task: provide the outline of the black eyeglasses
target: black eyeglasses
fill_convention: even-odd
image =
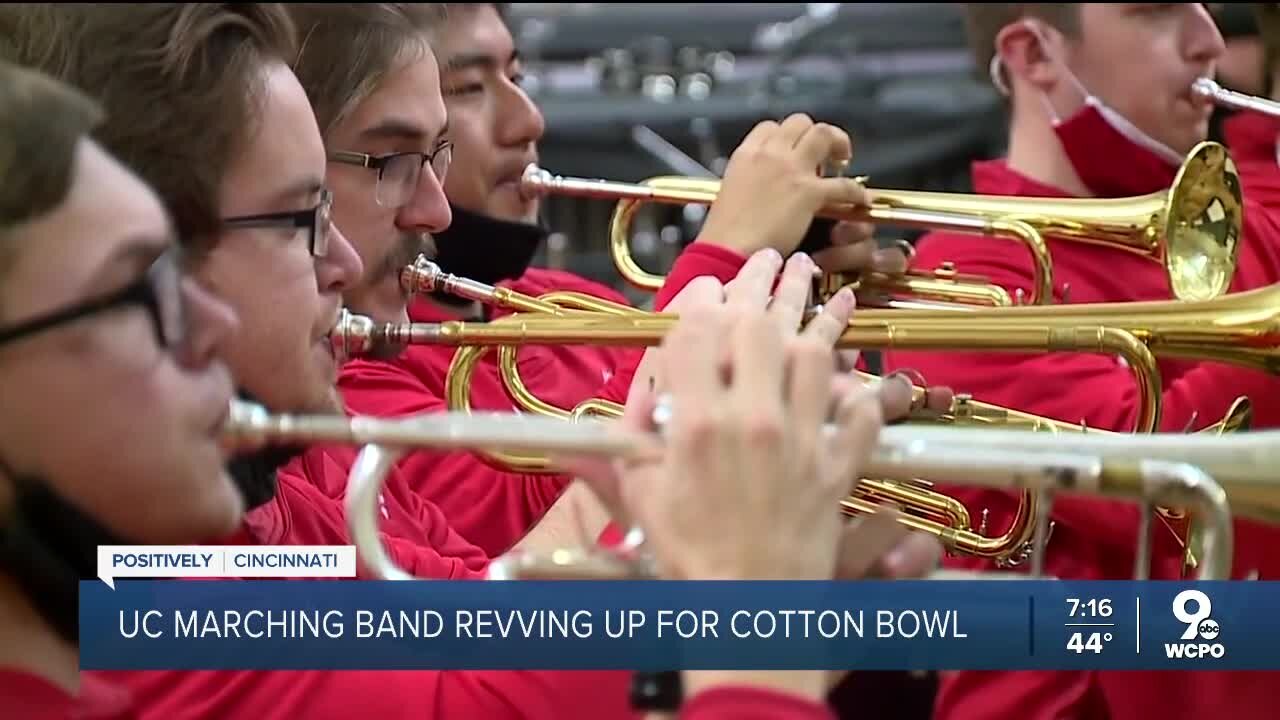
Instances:
[[[222,220],[222,224],[225,229],[268,228],[306,229],[310,232],[309,251],[315,257],[324,257],[327,253],[332,214],[333,194],[329,189],[321,189],[321,201],[316,207],[301,211],[270,213],[236,217]]]
[[[182,275],[179,265],[178,250],[174,249],[163,253],[139,280],[110,295],[81,303],[42,315],[9,328],[0,329],[0,345],[4,345],[105,312],[132,305],[139,305],[148,310],[159,346],[167,350],[178,347],[184,341],[186,329],[186,315],[181,287]]]
[[[394,153],[376,156],[358,152],[336,151],[329,154],[330,161],[354,165],[374,170],[378,173],[375,198],[379,205],[397,210],[407,204],[417,190],[421,177],[422,169],[429,164],[433,173],[442,185],[445,181],[452,157],[452,142],[442,140],[431,153],[413,152]]]

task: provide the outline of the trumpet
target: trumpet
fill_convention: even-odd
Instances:
[[[1136,433],[1151,433],[1159,427],[1160,380],[1155,355],[1232,363],[1275,372],[1280,358],[1280,285],[1199,302],[1117,303],[1046,307],[1031,306],[974,310],[961,325],[952,312],[866,310],[853,319],[838,346],[860,348],[935,349],[970,347],[988,350],[1036,352],[1108,352],[1123,355],[1138,381],[1140,403]],[[516,314],[488,324],[448,323],[381,326],[363,325],[358,342],[403,344],[422,343],[458,345],[593,344],[649,346],[658,344],[676,318],[670,314],[642,317],[607,317],[585,314],[556,317],[543,313]],[[1022,556],[1027,547],[1029,512],[1021,514],[1004,534],[994,537],[969,529],[959,508],[944,497],[908,484],[896,487],[928,518],[930,532],[956,540],[947,547],[955,552],[1005,561]],[[470,348],[455,356],[445,390],[452,408],[465,407],[476,356]],[[610,407],[598,401],[574,410],[569,419],[609,412]],[[533,465],[539,458],[503,456],[502,461]],[[1241,419],[1231,413],[1220,424],[1222,428],[1238,427]],[[1034,497],[1024,495],[1023,509],[1033,510]],[[858,512],[854,497],[849,511]],[[992,407],[997,415],[1010,412]],[[966,530],[956,538],[955,527]]]
[[[1034,260],[1035,281],[1029,301],[1032,305],[1051,302],[1054,270],[1044,236],[1112,247],[1135,253],[1164,265],[1174,297],[1185,300],[1206,300],[1225,293],[1234,275],[1242,226],[1242,192],[1238,172],[1225,146],[1214,142],[1202,142],[1189,153],[1169,190],[1123,199],[1056,199],[875,189],[870,206],[832,206],[819,211],[818,218],[869,221],[913,228],[957,231],[1021,240]],[[611,254],[624,279],[637,287],[653,290],[661,287],[664,278],[641,269],[630,252],[630,227],[636,212],[646,203],[712,205],[718,194],[721,181],[683,177],[660,177],[633,184],[588,179],[559,177],[531,164],[524,173],[521,186],[529,196],[553,194],[617,200],[609,231]],[[927,287],[921,292],[933,298],[952,297],[962,304],[976,304],[954,289],[954,278],[943,277],[951,286]],[[850,278],[829,278],[822,284],[826,292],[833,292]],[[902,279],[908,290],[918,281],[940,279],[910,275]]]
[[[349,344],[379,349],[416,344],[470,345],[455,355],[446,379],[446,398],[451,408],[467,407],[472,373],[478,363],[482,346],[513,346],[529,344],[600,344],[644,347],[658,345],[677,318],[673,315],[651,314],[641,317],[577,313],[555,316],[544,313],[518,313],[487,323],[448,322],[440,323],[376,324],[364,319],[339,324],[333,335],[353,337]],[[1111,353],[1125,357],[1141,388],[1137,432],[1151,432],[1158,426],[1161,382],[1156,362],[1149,349],[1128,332],[1099,326],[1073,328],[1067,333],[1051,328],[1024,328],[1006,333],[993,324],[976,330],[967,325],[962,332],[942,322],[901,332],[895,327],[882,324],[859,324],[855,319],[839,344],[843,347],[882,348],[907,346],[921,348],[962,347],[973,343],[973,333],[988,340],[983,346],[1011,351],[1088,352]],[[971,526],[967,510],[960,503],[915,484],[897,484],[868,480],[844,504],[845,513],[852,515],[870,511],[873,501],[891,498],[922,513],[910,519],[912,526],[940,538],[949,552],[994,559],[1001,564],[1021,563],[1030,551],[1036,498],[1031,494],[1024,494],[1021,510],[1005,532],[991,537]],[[487,449],[479,456],[502,467],[544,472],[552,470],[545,457]],[[578,420],[594,415],[617,416],[621,410],[613,403],[591,399],[568,414],[549,412],[553,417]],[[880,311],[894,316],[907,315],[910,311]]]
[[[561,298],[550,294],[535,298],[510,289],[497,287],[447,273],[424,256],[419,256],[415,262],[402,270],[402,285],[407,292],[450,292],[463,298],[516,312],[543,313],[562,317],[572,313],[565,310],[594,311],[617,315],[657,317],[657,314],[587,296],[585,301],[568,308],[560,304]],[[1088,427],[973,400],[969,395],[957,394],[949,410],[944,413],[917,411],[907,420],[916,422],[1013,427],[1060,432],[1087,431]],[[526,386],[520,376],[515,356],[516,346],[504,345],[499,347],[499,374],[511,398],[519,410],[571,420],[589,416],[621,418],[622,405],[602,400],[588,400],[571,410],[565,410],[542,401]],[[448,394],[451,410],[470,411],[468,385],[478,357],[489,349],[488,345],[467,345],[458,350],[449,376],[457,378],[458,392]],[[1223,418],[1203,431],[1225,433],[1248,429],[1252,420],[1252,406],[1246,397],[1236,399]],[[923,402],[924,388],[913,386],[913,405]],[[876,378],[867,373],[855,372],[865,383]],[[526,466],[514,469],[533,471],[537,469]],[[571,301],[580,294],[570,293]]]
[[[1097,494],[1140,502],[1147,514],[1157,502],[1189,506],[1204,523],[1204,560],[1199,569],[1201,580],[1228,579],[1233,551],[1231,505],[1222,486],[1194,464],[1203,460],[1225,471],[1231,485],[1252,506],[1280,509],[1280,496],[1260,477],[1264,466],[1250,467],[1249,462],[1278,460],[1261,449],[1276,445],[1277,435],[1263,434],[1252,446],[1260,451],[1226,464],[1225,444],[1198,443],[1194,452],[1183,446],[1132,444],[1142,452],[1126,452],[1127,437],[1105,445],[1082,445],[1073,453],[1031,442],[1019,448],[1014,437],[994,451],[986,446],[988,431],[940,427],[925,435],[910,425],[883,428],[866,469],[869,473],[887,477],[933,476],[958,484],[1028,489],[1044,499],[1035,521],[1037,547],[1044,547],[1048,506],[1055,493]],[[397,419],[327,415],[271,415],[261,407],[236,400],[222,432],[228,447],[244,450],[267,444],[349,443],[363,446],[350,473],[345,503],[349,527],[363,565],[379,580],[413,579],[388,556],[379,536],[379,497],[386,474],[404,452],[418,448],[501,448],[536,452],[624,458],[651,457],[662,449],[662,435],[618,431],[597,422],[568,424],[549,418],[507,413],[436,413]],[[517,555],[496,561],[490,571],[491,580],[552,575],[560,577],[654,577],[653,565],[642,557],[601,556],[568,549],[545,558]],[[1140,557],[1149,558],[1150,534],[1139,537]],[[1043,552],[1035,552],[1032,576],[1041,577]],[[1135,565],[1135,576],[1146,577],[1150,568]]]

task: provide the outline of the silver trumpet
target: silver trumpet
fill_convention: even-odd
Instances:
[[[1250,465],[1265,454],[1240,455],[1241,441],[1280,448],[1280,432],[1212,437],[1170,436],[1165,444],[1159,436],[1046,435],[954,427],[926,428],[906,425],[883,428],[864,474],[869,476],[906,480],[925,476],[949,484],[1030,490],[1039,496],[1031,577],[1041,577],[1052,495],[1080,493],[1136,501],[1144,505],[1145,531],[1156,506],[1188,507],[1203,526],[1200,580],[1229,579],[1233,546],[1231,511],[1224,488],[1197,465],[1223,471],[1251,504],[1265,497],[1268,506],[1280,508],[1280,491],[1269,490],[1260,476],[1276,451],[1266,454],[1267,465]],[[224,430],[229,446],[244,449],[268,444],[349,443],[363,446],[351,471],[346,496],[347,520],[362,563],[374,577],[387,580],[414,579],[389,558],[379,536],[379,495],[388,472],[403,454],[418,448],[489,450],[611,457],[649,456],[662,450],[662,435],[627,432],[595,419],[572,423],[540,416],[506,413],[438,413],[394,419],[343,416],[274,414],[237,400]],[[642,547],[626,554],[587,549],[564,549],[544,555],[510,554],[492,562],[489,579],[644,578],[657,575]],[[1020,577],[1009,573],[941,573],[932,579],[1012,579]],[[1137,578],[1148,576],[1150,532],[1141,533]]]

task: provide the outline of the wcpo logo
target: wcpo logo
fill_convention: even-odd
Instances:
[[[1213,641],[1218,639],[1221,629],[1218,622],[1212,618],[1212,602],[1205,592],[1197,590],[1184,590],[1175,597],[1172,603],[1172,613],[1178,621],[1187,625],[1181,636],[1182,643],[1165,643],[1167,658],[1222,658],[1225,654],[1224,644]]]

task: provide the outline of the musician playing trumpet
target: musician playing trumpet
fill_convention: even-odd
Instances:
[[[431,233],[438,263],[448,273],[536,296],[555,291],[573,291],[628,305],[628,299],[614,290],[568,272],[531,266],[536,253],[545,246],[549,229],[539,219],[540,201],[522,194],[519,182],[525,167],[536,160],[546,121],[522,86],[523,64],[506,23],[505,5],[451,3],[439,28],[422,28],[432,42],[437,69],[413,75],[408,69],[380,84],[379,91],[348,118],[332,121],[324,108],[346,105],[325,68],[349,66],[370,52],[361,37],[344,31],[318,34],[298,66],[333,151],[369,154],[431,150],[409,138],[364,142],[360,136],[383,106],[401,115],[448,117],[451,164],[441,179],[451,219],[441,226],[444,210],[428,204],[426,190],[400,208],[368,209],[372,178],[368,171],[338,162],[330,166],[339,200],[335,221],[372,267],[382,267],[380,245],[398,234]],[[813,212],[826,201],[865,202],[865,190],[848,177],[798,182],[798,167],[810,174],[827,160],[848,160],[852,151],[847,134],[798,114],[780,122],[760,123],[743,142],[726,172],[726,194],[709,217],[699,238],[680,254],[656,300],[656,309],[672,309],[671,300],[693,276],[711,276],[724,283],[732,280],[745,259],[760,250],[775,249],[779,258],[792,254],[801,243]],[[585,525],[593,536],[603,530],[603,517],[565,476],[502,471],[473,453],[420,451],[403,458],[399,467],[415,492],[441,507],[457,531],[492,555],[548,534],[555,540]],[[531,346],[518,351],[523,379],[538,398],[567,409],[595,397],[622,403],[629,391],[640,352],[632,348]],[[443,408],[446,379],[455,348],[413,345],[388,363],[351,363],[338,383],[350,408],[376,416],[434,411]],[[833,230],[834,247],[814,255],[814,264],[829,269],[902,269],[906,260],[899,249],[874,252],[868,225],[843,222]],[[438,293],[411,299],[407,313],[413,321],[490,320],[509,312]],[[475,409],[509,411],[514,407],[499,375],[495,351],[483,356],[470,384]],[[354,287],[346,296],[352,309],[385,321],[399,316],[368,304]],[[318,6],[294,12],[304,23],[337,11]],[[378,279],[390,299],[396,279],[389,274]],[[396,257],[409,265],[411,252]],[[795,189],[780,194],[783,183]]]
[[[239,324],[233,309],[188,277],[175,259],[170,221],[157,195],[88,136],[102,113],[89,99],[40,75],[0,63],[0,155],[11,160],[1,171],[0,366],[5,392],[0,420],[0,659],[0,690],[7,713],[29,720],[92,716],[122,720],[173,715],[161,701],[102,682],[110,674],[77,672],[75,599],[80,579],[93,578],[97,544],[198,542],[230,532],[250,502],[224,465],[218,432],[234,387],[221,355]],[[828,508],[849,492],[881,425],[881,403],[873,391],[837,382],[828,345],[813,331],[801,334],[762,303],[712,303],[696,306],[653,356],[676,414],[666,430],[670,450],[629,468],[580,467],[626,518],[647,532],[664,576],[684,579],[818,579],[869,574],[912,575],[935,563],[939,546],[926,536],[909,536],[888,516],[873,516],[858,528],[843,528]],[[821,701],[827,681],[825,672],[695,672],[684,673],[685,719],[708,720],[753,715],[781,720],[830,718]],[[211,707],[198,697],[178,717],[272,716],[232,695]],[[644,396],[627,410],[623,429],[652,433],[652,397]],[[778,387],[777,402],[761,401],[761,382]],[[834,421],[832,444],[821,441],[820,426]],[[372,696],[344,696],[367,712]],[[573,697],[552,716],[573,716]],[[377,675],[369,675],[362,688],[377,693]],[[726,520],[720,528],[704,522],[710,514]],[[583,716],[612,717],[597,706]],[[752,493],[736,492],[744,479],[751,481]],[[434,717],[429,708],[403,716]],[[317,673],[330,679],[359,673]],[[277,694],[273,707],[293,705]]]
[[[325,336],[342,292],[360,280],[365,264],[329,220],[325,148],[307,97],[290,68],[297,40],[288,13],[278,4],[7,6],[0,14],[12,42],[3,49],[34,62],[42,62],[84,91],[96,93],[108,113],[98,136],[155,187],[189,253],[185,269],[238,313],[242,326],[219,343],[240,388],[275,412],[338,412],[331,376],[337,359]],[[517,707],[521,717],[628,717],[625,673],[465,673],[125,672],[94,675],[128,686],[143,717],[347,717],[355,700],[362,712],[386,718],[431,716],[502,717]],[[250,511],[232,534],[217,539],[238,544],[351,544],[341,504],[325,493],[323,482],[345,475],[324,450],[285,449],[238,460],[231,469]],[[438,509],[389,485],[384,497],[384,541],[396,559],[422,578],[484,578],[488,557],[454,533]],[[884,536],[872,526],[835,526],[839,576],[861,576],[877,565],[884,574],[919,574],[928,564],[896,528],[887,545],[898,547],[909,561],[866,561],[868,551],[878,558],[884,539],[868,543],[867,533]],[[742,312],[765,312],[779,266],[775,264],[728,289],[711,285],[716,303],[731,298]],[[770,326],[797,331],[802,302],[794,278],[767,313]],[[807,339],[826,338],[826,351],[853,308],[848,300],[829,304],[825,322],[810,323]],[[887,382],[868,400],[896,406],[883,412],[892,417],[906,410],[906,386]],[[721,427],[733,437],[743,437],[741,430]]]
[[[973,182],[976,193],[1043,197],[1120,198],[1168,189],[1184,156],[1207,135],[1212,105],[1190,92],[1196,78],[1211,77],[1224,49],[1221,35],[1203,4],[1089,4],[971,4],[965,8],[969,41],[977,63],[1006,100],[1010,120],[1008,152],[1004,158],[974,163]],[[1066,717],[1147,718],[1272,717],[1272,676],[1246,673],[959,673],[943,676],[936,708],[938,720],[1055,720]],[[963,388],[977,398],[1100,430],[1132,432],[1139,402],[1130,371],[1108,356],[1078,354],[1022,355],[886,351],[886,369],[914,368],[930,381]],[[1054,505],[1054,527],[1044,560],[1047,574],[1065,579],[1119,579],[1131,576],[1138,516],[1132,507],[1090,499],[1066,499]],[[1252,398],[1257,426],[1275,426],[1280,419],[1280,406],[1274,402],[1280,381],[1261,372],[1226,365],[1163,360],[1162,431],[1197,430],[1219,419],[1238,395]],[[1049,238],[1055,273],[1054,303],[1093,303],[1173,299],[1166,274],[1160,264],[1118,249]],[[986,275],[1012,292],[1031,289],[1032,269],[1018,249],[1001,240],[934,232],[919,240],[914,266],[924,270],[950,260],[962,271]],[[1232,292],[1280,282],[1280,218],[1255,195],[1246,179],[1243,236]],[[1280,574],[1273,547],[1278,536],[1248,521],[1237,521],[1235,576]],[[1154,523],[1157,578],[1182,578],[1187,561],[1187,531],[1183,519],[1167,515]],[[998,532],[1009,524],[1020,499],[1011,493],[946,488]],[[954,558],[955,566],[990,567],[987,562]]]

